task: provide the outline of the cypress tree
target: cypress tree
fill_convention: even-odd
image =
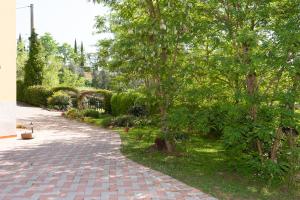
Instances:
[[[23,42],[21,34],[20,33],[18,38],[17,45],[17,54],[22,53],[25,51],[25,44]]]
[[[75,38],[74,47],[74,53],[77,54],[78,53],[77,48],[77,42]]]
[[[85,63],[84,50],[83,46],[83,42],[81,42],[81,46],[80,51],[81,51],[80,58],[80,66],[83,67],[84,67]]]
[[[29,49],[29,57],[25,65],[24,70],[24,83],[27,87],[29,86],[36,85],[40,85],[42,84],[43,76],[43,71],[45,64],[45,60],[42,46],[39,40],[38,39],[37,35],[34,30],[33,31],[29,39],[30,44]]]
[[[19,34],[18,43],[22,42],[22,38],[21,34]]]

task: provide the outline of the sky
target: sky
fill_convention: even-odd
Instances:
[[[16,0],[16,39],[21,34],[23,38],[29,39],[30,33],[30,8],[21,8],[34,3],[34,23],[35,29],[39,36],[40,36],[47,32],[51,33],[54,39],[60,43],[66,42],[73,46],[75,37],[78,45],[82,41],[87,52],[91,52],[95,51],[95,45],[97,41],[102,38],[109,37],[107,34],[95,34],[95,30],[94,26],[95,22],[95,16],[101,15],[105,15],[109,13],[109,9],[101,5],[92,3],[87,0]]]

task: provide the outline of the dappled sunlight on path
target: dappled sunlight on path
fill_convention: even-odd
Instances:
[[[23,124],[34,123],[35,131],[35,138],[32,140],[6,139],[0,140],[0,199],[105,199],[189,199],[193,200],[202,199],[208,200],[213,198],[170,177],[140,165],[124,157],[119,151],[121,142],[118,134],[111,131],[70,120],[64,119],[59,112],[50,112],[39,108],[25,107],[18,107],[18,122]]]

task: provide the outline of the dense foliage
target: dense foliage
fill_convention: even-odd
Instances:
[[[43,80],[43,72],[45,65],[45,61],[43,57],[43,48],[38,38],[36,33],[33,31],[30,38],[29,53],[28,59],[25,65],[24,70],[24,83],[26,86],[41,85]]]
[[[43,86],[38,85],[36,86],[31,86],[25,89],[25,95],[24,93],[25,98],[25,102],[31,105],[43,107],[45,107],[49,104],[47,104],[48,98],[52,96],[53,94],[54,93],[50,89]]]
[[[112,109],[111,106],[111,99],[113,94],[111,91],[107,90],[104,90],[101,89],[97,90],[88,90],[80,92],[80,93],[78,96],[78,107],[82,109],[83,107],[84,109],[84,101],[87,96],[94,96],[92,95],[100,96],[101,101],[101,105],[100,105],[102,109],[104,109],[105,112],[110,114]]]
[[[99,112],[93,109],[86,109],[82,111],[84,117],[99,118],[100,114]]]
[[[56,92],[52,95],[52,96],[47,99],[47,105],[53,108],[55,108],[59,110],[66,110],[67,108],[72,106],[71,97],[67,93],[60,91]]]
[[[160,127],[166,139],[168,151],[174,151],[175,132],[181,131],[221,137],[228,153],[237,158],[241,163],[247,163],[258,176],[270,179],[282,179],[288,174],[294,174],[299,168],[299,147],[297,147],[299,131],[299,115],[296,111],[296,105],[299,101],[300,63],[299,0],[283,1],[276,0],[250,1],[246,0],[238,1],[233,0],[223,1],[202,1],[188,0],[184,1],[150,0],[141,1],[135,0],[110,1],[98,0],[111,8],[111,14],[105,18],[101,16],[97,18],[96,26],[100,32],[110,32],[114,34],[114,39],[99,41],[99,56],[104,66],[116,75],[114,78],[122,88],[128,87],[141,91],[150,99],[157,103],[161,120]],[[112,98],[112,106],[113,114],[128,114],[128,105],[135,101],[130,97],[123,97],[119,94],[115,94]]]
[[[17,80],[16,86],[17,88],[16,87],[17,91],[17,97],[16,95],[17,101],[24,102],[25,102],[25,92],[26,86],[25,86],[23,81],[21,80]]]

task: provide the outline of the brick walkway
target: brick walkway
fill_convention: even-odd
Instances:
[[[102,129],[62,118],[58,112],[49,112],[38,108],[26,107],[18,107],[17,111],[18,121],[27,124],[31,121],[33,121],[36,131],[35,139],[31,140],[9,139],[4,139],[0,140],[0,199],[30,200],[55,199],[76,199],[80,200],[91,199],[99,199],[103,200],[114,199],[161,199],[165,200],[170,199],[211,200],[215,199],[170,177],[135,163],[125,158],[119,151],[120,145],[120,139],[118,134]]]

